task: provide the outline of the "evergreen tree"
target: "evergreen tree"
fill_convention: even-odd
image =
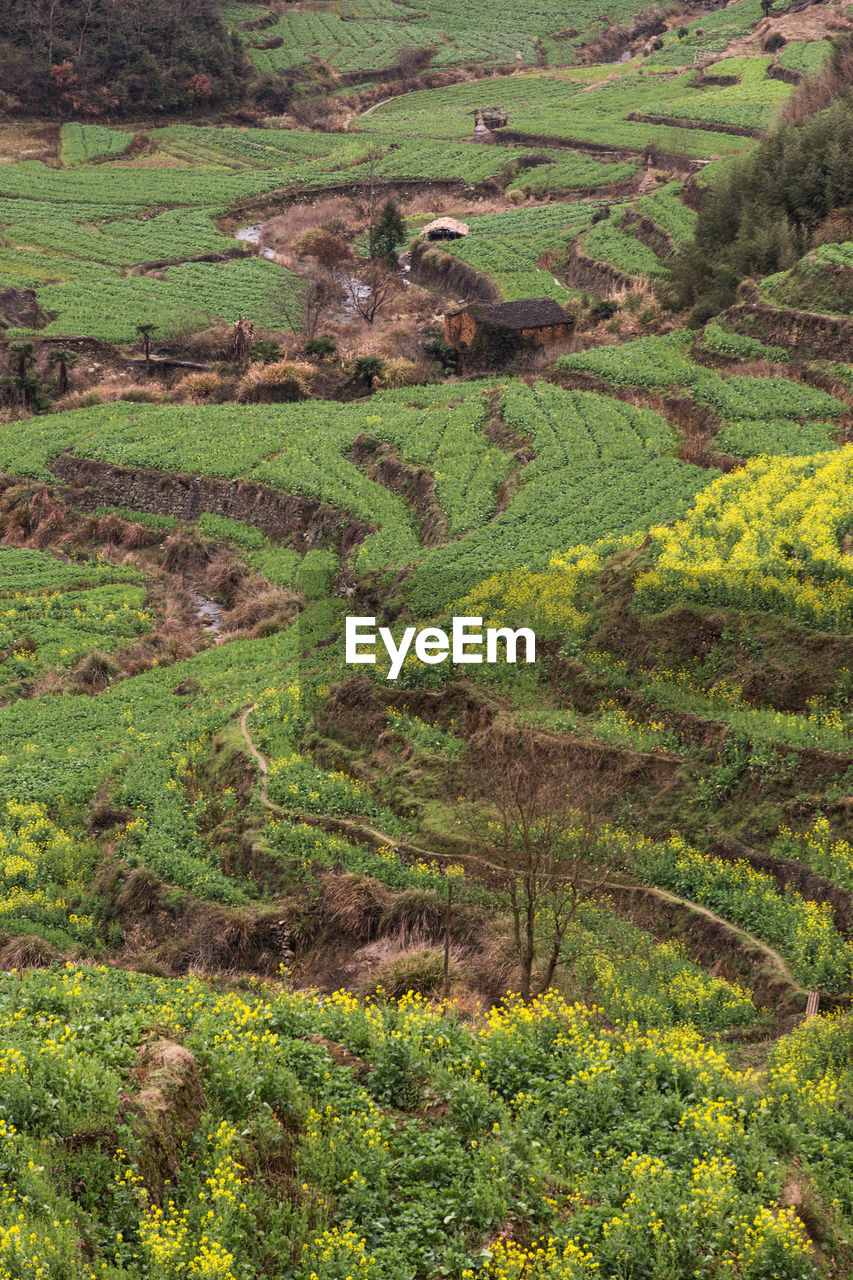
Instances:
[[[396,248],[406,240],[406,228],[405,221],[395,201],[389,197],[381,211],[380,216],[373,233],[371,257],[382,259],[389,267],[394,268],[398,265]]]

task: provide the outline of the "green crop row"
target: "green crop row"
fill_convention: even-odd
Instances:
[[[72,166],[89,161],[103,159],[122,154],[131,142],[133,135],[127,132],[97,125],[85,125],[78,122],[70,122],[62,125],[60,132],[60,152],[62,163],[67,166]]]
[[[763,455],[799,456],[824,452],[836,446],[837,424],[818,422],[801,423],[794,421],[774,419],[749,419],[725,424],[715,437],[714,446],[720,451],[741,458],[751,458]]]
[[[40,303],[56,316],[42,331],[45,336],[95,334],[108,341],[133,342],[138,324],[153,323],[159,336],[165,336],[189,327],[198,328],[219,321],[233,323],[242,315],[249,315],[259,324],[274,328],[284,327],[303,286],[299,275],[265,259],[247,258],[218,263],[185,263],[167,268],[161,278],[145,276],[68,281],[43,287],[39,292]]]
[[[582,238],[583,251],[589,256],[608,263],[631,276],[659,277],[665,275],[665,268],[654,251],[634,236],[623,231],[618,224],[619,220],[611,217],[598,222]]]
[[[0,550],[0,597],[13,596],[18,593],[30,595],[55,591],[84,589],[102,584],[122,582],[137,582],[141,579],[138,572],[125,566],[114,565],[105,560],[61,561],[45,552],[2,546]]]
[[[686,510],[695,495],[715,474],[681,463],[670,456],[676,442],[669,425],[657,415],[592,393],[566,392],[543,382],[531,389],[511,382],[504,395],[503,410],[507,423],[532,438],[536,458],[521,472],[522,487],[507,507],[482,529],[424,556],[411,577],[411,594],[419,608],[436,613],[489,575],[524,566],[537,570],[547,566],[553,551],[648,527],[649,522],[670,520]]]
[[[781,377],[724,376],[690,361],[686,349],[693,334],[685,331],[676,331],[662,337],[644,338],[617,346],[606,346],[558,357],[558,366],[594,374],[617,386],[625,385],[655,389],[678,387],[688,389],[696,401],[707,405],[722,417],[730,420],[753,419],[801,419],[838,418],[846,412],[846,405],[819,389]]]

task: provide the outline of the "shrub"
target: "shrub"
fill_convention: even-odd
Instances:
[[[310,339],[304,344],[303,353],[311,359],[322,359],[329,358],[336,354],[337,346],[335,339],[329,335],[322,335]]]
[[[457,373],[459,354],[455,347],[438,334],[432,334],[425,337],[423,343],[423,349],[428,358],[439,364],[444,375]]]
[[[588,315],[590,320],[597,323],[606,321],[615,316],[619,309],[619,304],[615,301],[611,299],[598,299],[589,306]]]
[[[377,379],[381,378],[384,372],[385,366],[380,357],[373,355],[364,355],[356,358],[352,365],[352,376],[359,382],[368,387],[372,387]]]
[[[315,374],[314,368],[305,361],[280,360],[272,363],[252,363],[240,381],[237,391],[237,400],[242,403],[290,402],[309,397],[312,389],[312,381]]]
[[[275,340],[267,338],[259,340],[252,345],[250,349],[250,355],[252,360],[264,363],[271,363],[281,358],[281,347]]]
[[[172,390],[173,398],[179,402],[198,404],[217,400],[224,384],[221,375],[214,371],[189,373],[175,385]]]

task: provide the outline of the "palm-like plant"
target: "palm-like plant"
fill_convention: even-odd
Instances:
[[[48,358],[49,366],[57,369],[57,388],[60,395],[64,395],[69,389],[69,373],[78,362],[79,357],[76,352],[63,348],[51,352]]]
[[[136,331],[142,343],[146,365],[150,365],[151,334],[156,331],[158,326],[149,322],[137,324]]]
[[[27,341],[10,344],[8,351],[8,371],[0,380],[0,384],[10,389],[18,403],[24,409],[43,407],[40,382],[33,368],[35,360],[35,344]]]

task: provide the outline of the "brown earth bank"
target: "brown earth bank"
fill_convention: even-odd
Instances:
[[[354,441],[348,456],[349,460],[366,471],[368,477],[402,497],[412,508],[421,542],[426,546],[435,545],[446,540],[448,532],[447,519],[437,500],[434,478],[428,470],[411,466],[405,463],[390,445],[367,433],[363,433]]]
[[[75,505],[91,509],[105,503],[168,516],[184,521],[193,521],[205,512],[211,512],[254,525],[287,545],[303,550],[319,547],[334,547],[343,557],[372,530],[370,526],[343,516],[339,511],[316,500],[288,494],[268,486],[249,481],[226,481],[200,476],[164,472],[148,469],[130,469],[65,453],[51,464],[52,473],[72,487],[71,499]]]
[[[740,303],[723,312],[720,318],[739,331],[768,342],[801,351],[804,355],[849,361],[853,359],[853,319],[791,309],[782,309],[759,303]]]
[[[608,297],[615,293],[631,290],[635,283],[635,278],[607,263],[593,259],[584,253],[575,238],[571,245],[564,272],[565,281],[569,286],[604,297]]]
[[[805,865],[790,859],[756,851],[732,837],[726,836],[709,846],[709,852],[716,858],[731,862],[745,861],[756,870],[772,876],[781,890],[790,887],[808,900],[829,905],[832,910],[836,926],[840,932],[849,932],[853,926],[853,895]]]
[[[670,253],[674,252],[676,247],[674,239],[668,232],[661,228],[650,219],[634,209],[629,209],[622,218],[622,227],[631,227],[636,238],[648,247],[661,259],[665,259]]]

